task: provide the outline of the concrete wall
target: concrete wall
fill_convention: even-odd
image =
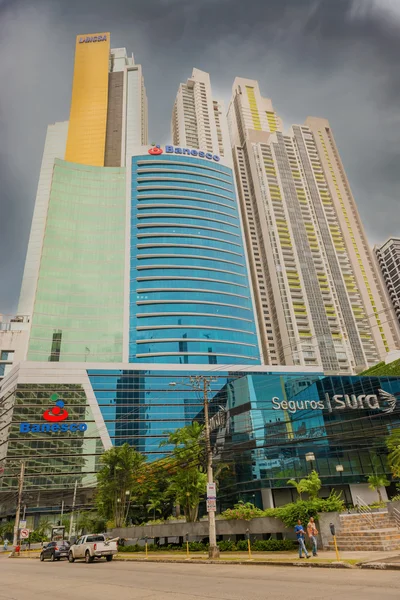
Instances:
[[[208,537],[208,520],[195,523],[189,523],[181,522],[177,523],[169,522],[165,524],[141,526],[113,529],[108,533],[114,537],[119,537],[131,540],[137,540],[145,538],[146,536],[150,539],[156,538],[179,538],[189,534],[190,538],[195,537]],[[248,528],[251,535],[274,534],[282,534],[284,538],[295,539],[293,528],[287,528],[279,519],[268,517],[254,519],[250,521],[222,520],[217,520],[216,525],[217,535],[230,536],[245,534]]]
[[[323,549],[328,549],[328,543],[334,539],[330,531],[330,523],[334,523],[336,530],[336,536],[340,530],[340,522],[339,513],[335,512],[330,513],[319,513],[317,526],[319,531],[319,544]]]
[[[364,483],[365,484],[350,484],[350,492],[352,497],[352,501],[355,507],[358,503],[356,497],[359,496],[363,501],[369,505],[379,501],[378,492],[374,491],[369,488],[368,484]],[[380,488],[383,502],[388,500],[386,489],[384,487]]]

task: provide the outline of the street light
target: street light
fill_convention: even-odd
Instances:
[[[208,393],[211,382],[216,379],[215,377],[197,376],[190,376],[190,384],[180,383],[183,385],[203,392],[204,422],[204,428],[207,462],[207,484],[213,484],[213,479],[212,452],[210,434],[210,427],[208,407]],[[218,558],[220,553],[216,540],[216,532],[215,511],[211,510],[208,510],[209,534],[209,558]],[[170,386],[176,386],[177,382],[170,382]]]
[[[309,452],[305,454],[306,461],[311,463],[311,471],[314,469],[313,464],[315,460],[315,456],[313,452]]]

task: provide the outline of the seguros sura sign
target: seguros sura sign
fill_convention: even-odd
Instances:
[[[357,395],[353,394],[335,395],[331,396],[326,392],[324,400],[281,400],[277,397],[272,397],[272,408],[275,410],[285,410],[293,414],[301,410],[326,410],[330,413],[347,409],[354,410],[377,410],[387,414],[391,413],[395,410],[397,402],[396,396],[379,388],[376,394],[365,394]]]
[[[88,427],[86,423],[62,423],[68,418],[69,414],[65,408],[65,404],[63,400],[59,399],[57,394],[52,394],[51,399],[56,402],[53,407],[45,410],[42,416],[47,423],[32,423],[26,422],[20,423],[20,433],[38,433],[77,432],[82,432],[86,431]]]

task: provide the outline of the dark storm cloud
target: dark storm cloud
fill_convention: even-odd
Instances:
[[[151,141],[169,141],[171,111],[178,84],[189,77],[194,66],[210,72],[215,95],[228,102],[234,77],[243,76],[258,79],[263,93],[272,99],[287,128],[292,122],[303,122],[307,115],[325,116],[330,119],[371,244],[390,235],[400,235],[399,186],[399,110],[400,76],[398,66],[400,50],[400,1],[394,0],[198,0],[0,0],[0,312],[11,313],[16,309],[47,123],[68,119],[75,34],[111,30],[113,47],[126,47],[143,66],[149,103]]]

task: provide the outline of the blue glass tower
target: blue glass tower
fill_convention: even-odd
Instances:
[[[131,199],[131,265],[129,361],[134,362],[181,364],[260,364],[260,355],[232,170],[212,159],[195,157],[190,155],[174,154],[132,156]]]

